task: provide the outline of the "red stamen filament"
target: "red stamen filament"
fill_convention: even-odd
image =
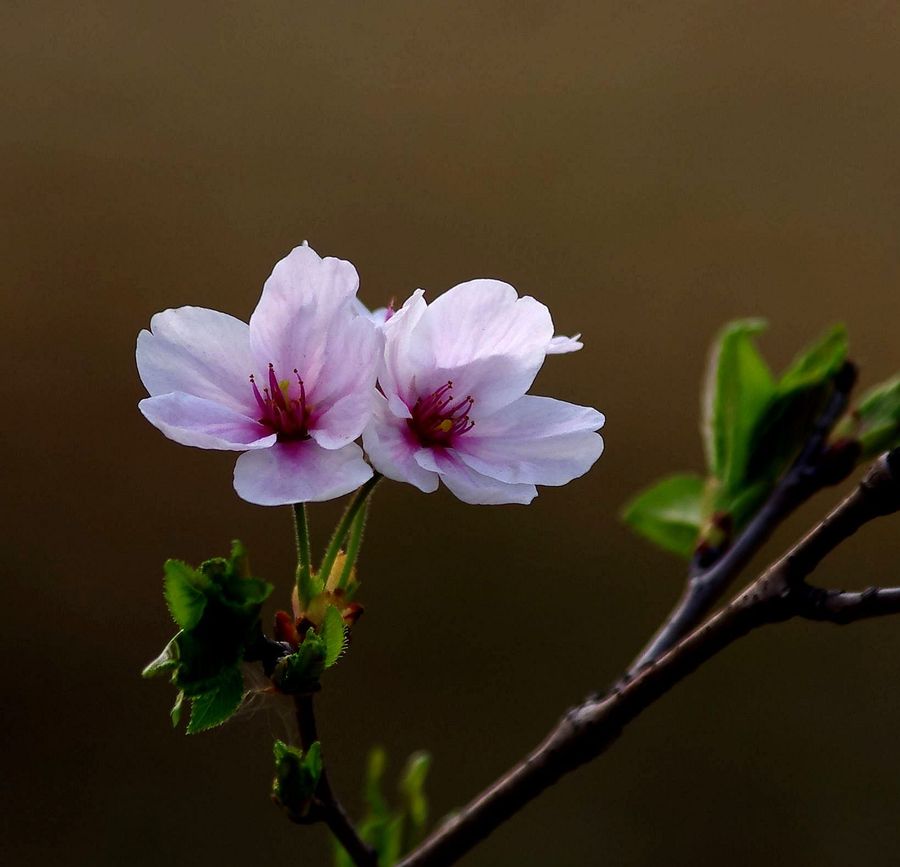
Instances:
[[[279,435],[279,439],[306,439],[309,435],[308,430],[310,421],[311,407],[307,402],[305,387],[297,369],[293,371],[296,376],[299,388],[299,396],[290,397],[290,386],[288,382],[279,383],[273,366],[270,362],[267,375],[268,385],[260,392],[253,374],[249,377],[254,396],[261,413],[258,421]]]
[[[406,422],[423,446],[450,446],[454,438],[463,435],[474,427],[475,422],[471,420],[469,414],[475,401],[470,395],[455,403],[452,392],[453,384],[449,381],[427,397],[418,399],[411,411],[412,417]]]

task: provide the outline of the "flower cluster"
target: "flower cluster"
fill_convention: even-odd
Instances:
[[[140,376],[150,396],[138,404],[145,417],[171,439],[194,447],[241,451],[233,474],[236,493],[249,502],[271,505],[327,500],[351,492],[377,472],[430,493],[442,482],[462,501],[479,504],[528,503],[537,495],[536,485],[562,485],[585,473],[601,454],[603,415],[593,409],[527,393],[547,355],[580,350],[579,337],[556,337],[547,307],[500,281],[483,279],[457,285],[428,305],[419,289],[399,308],[368,312],[357,298],[359,278],[350,262],[318,255],[305,244],[276,264],[248,324],[221,312],[188,306],[156,314],[138,338],[136,358]]]

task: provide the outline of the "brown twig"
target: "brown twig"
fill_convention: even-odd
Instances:
[[[851,471],[859,454],[851,448],[837,451],[826,461],[826,444],[828,436],[846,409],[856,377],[855,367],[848,361],[835,376],[833,390],[803,450],[776,486],[766,502],[733,544],[713,564],[693,565],[683,594],[658,631],[629,667],[626,678],[632,677],[643,667],[657,659],[699,623],[783,521],[821,488],[841,482]]]
[[[377,867],[377,856],[373,849],[360,837],[344,808],[331,787],[326,768],[323,767],[317,788],[312,819],[323,821],[343,847],[357,867]],[[296,695],[295,706],[301,744],[304,750],[308,749],[318,738],[312,695]]]
[[[900,448],[876,462],[852,494],[795,546],[719,612],[624,684],[600,699],[592,699],[569,711],[538,747],[438,829],[400,863],[397,867],[441,867],[452,864],[564,775],[605,751],[628,723],[701,664],[756,627],[797,616],[840,623],[900,611],[900,591],[893,589],[855,593],[832,593],[808,586],[805,580],[826,555],[870,520],[900,510]]]

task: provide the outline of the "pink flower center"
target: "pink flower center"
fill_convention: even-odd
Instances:
[[[411,411],[412,417],[406,422],[422,446],[426,447],[451,445],[455,438],[464,434],[474,427],[475,422],[470,419],[469,413],[475,401],[470,395],[456,403],[452,392],[453,384],[449,381],[425,398],[418,398]]]
[[[304,384],[297,369],[292,370],[296,377],[295,396],[291,396],[291,384],[289,380],[278,380],[272,363],[268,367],[268,385],[260,392],[253,374],[249,377],[255,399],[261,412],[258,421],[267,427],[281,439],[293,440],[310,438],[308,431],[312,407],[307,401]]]

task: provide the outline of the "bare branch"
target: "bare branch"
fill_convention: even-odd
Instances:
[[[730,548],[726,550],[716,562],[705,566],[693,565],[683,594],[664,623],[628,669],[628,678],[660,656],[699,623],[782,522],[801,505],[822,488],[842,481],[852,470],[858,455],[853,449],[835,450],[830,456],[826,449],[827,437],[846,409],[856,377],[855,367],[848,361],[835,377],[833,391],[801,453],[777,485],[770,497]]]
[[[826,590],[809,587],[809,606],[799,612],[799,616],[812,620],[829,622],[843,625],[863,619],[900,613],[900,587],[881,588],[872,586],[861,592]]]
[[[428,837],[418,848],[400,862],[399,867],[442,867],[452,864],[561,777],[604,752],[634,718],[704,662],[752,630],[762,625],[819,612],[815,619],[829,619],[837,623],[900,611],[900,591],[895,589],[857,594],[830,593],[809,587],[804,581],[828,553],[870,520],[900,510],[900,449],[878,460],[851,495],[786,554],[723,609],[632,678],[602,698],[589,700],[568,712],[537,748]]]

